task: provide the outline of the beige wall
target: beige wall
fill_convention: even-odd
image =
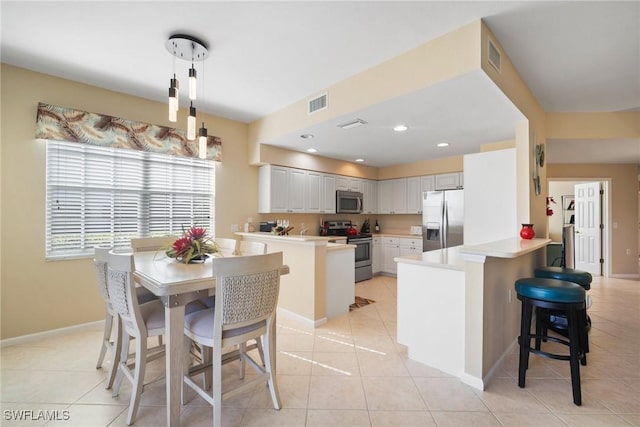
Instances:
[[[602,180],[611,179],[610,195],[611,209],[611,223],[618,222],[618,228],[611,227],[611,275],[638,275],[638,254],[639,254],[637,229],[638,225],[638,166],[633,164],[549,164],[548,179]],[[630,249],[630,255],[626,255],[626,249]]]
[[[39,101],[128,119],[169,126],[166,111],[166,105],[49,76],[2,64],[1,75],[1,152],[1,207],[1,335],[2,339],[99,320],[104,317],[104,308],[95,289],[93,268],[90,260],[44,261],[45,209],[45,142],[34,140],[36,109]],[[247,124],[210,116],[204,118],[210,133],[223,139],[223,161],[216,173],[216,229],[219,236],[230,236],[230,224],[245,223],[247,216],[257,216],[257,168],[247,164]],[[179,123],[187,123],[182,109]]]

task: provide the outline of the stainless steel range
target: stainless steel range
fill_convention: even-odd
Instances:
[[[353,228],[351,221],[345,220],[340,221],[325,221],[323,225],[323,234],[330,237],[342,238],[346,238],[346,243],[356,245],[355,252],[355,281],[358,282],[370,279],[372,278],[372,235],[369,233],[362,233]]]

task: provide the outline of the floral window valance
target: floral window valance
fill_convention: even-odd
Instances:
[[[116,148],[131,149],[187,157],[198,157],[198,141],[189,141],[186,137],[186,132],[172,128],[144,123],[110,116],[41,103],[38,104],[36,138],[83,143],[100,146]],[[208,136],[207,149],[207,160],[222,161],[222,145],[220,137]]]

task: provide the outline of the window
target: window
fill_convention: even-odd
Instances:
[[[195,225],[212,230],[214,222],[215,176],[215,163],[211,161],[126,149],[105,148],[82,143],[73,143],[47,140],[47,196],[46,255],[48,259],[81,257],[91,255],[96,245],[109,244],[115,247],[129,247],[129,239],[135,237],[151,237],[182,233],[183,228]]]

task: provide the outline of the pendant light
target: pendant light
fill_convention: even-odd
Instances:
[[[179,108],[179,89],[178,84],[179,86],[178,80],[176,79],[174,73],[174,78],[170,79],[169,96],[169,119],[172,123],[177,121],[177,112]]]
[[[207,157],[207,146],[208,132],[206,128],[204,126],[204,122],[202,122],[202,126],[199,130],[199,158],[204,159],[208,158]]]
[[[192,66],[189,70],[189,99],[192,100],[196,100],[197,92],[196,86],[197,82],[197,77],[196,79],[197,74],[192,62]]]
[[[189,110],[189,115],[187,121],[187,139],[190,140],[195,140],[196,138],[196,108],[194,107],[192,102],[191,102]]]
[[[170,54],[175,58],[191,62],[191,67],[188,72],[189,80],[188,89],[188,93],[190,101],[189,114],[187,120],[187,140],[196,140],[196,107],[192,104],[196,98],[197,74],[194,63],[200,61],[204,61],[208,56],[208,48],[204,42],[192,36],[183,34],[176,34],[169,37],[165,45]],[[177,121],[177,113],[179,106],[179,83],[175,73],[170,81],[169,94],[169,120],[173,122]]]

